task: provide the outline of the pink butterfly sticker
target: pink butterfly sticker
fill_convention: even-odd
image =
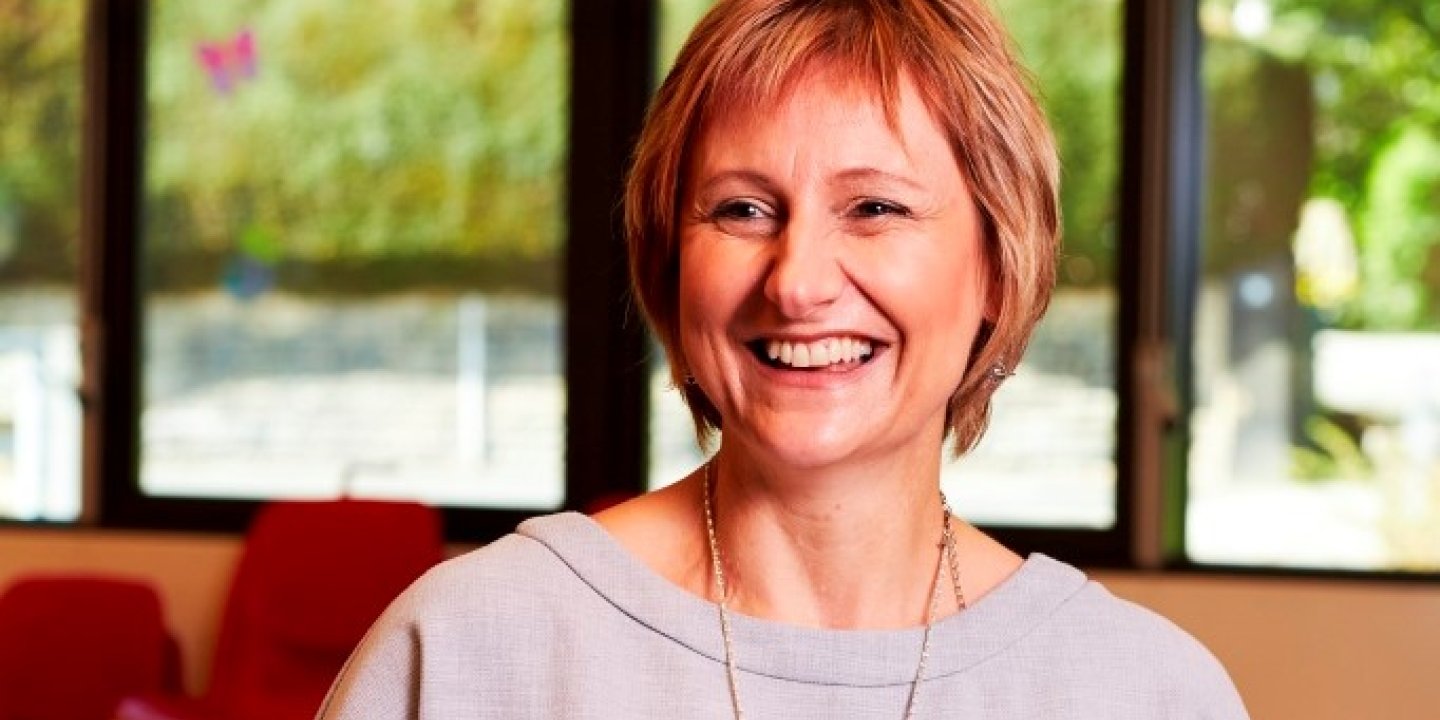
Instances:
[[[230,39],[213,42],[201,42],[197,48],[197,55],[201,64],[206,71],[216,92],[227,95],[241,80],[253,78],[256,72],[256,54],[253,33],[248,29],[243,29]]]

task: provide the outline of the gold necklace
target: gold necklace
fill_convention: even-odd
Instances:
[[[703,504],[713,581],[718,598],[719,615],[730,696],[736,720],[744,720],[744,714],[739,691],[735,652],[728,610],[728,588],[719,549],[713,514],[712,485],[713,461],[705,465],[702,488]],[[940,577],[946,560],[948,560],[957,607],[962,611],[968,607],[961,585],[956,544],[951,523],[952,512],[944,493],[940,491],[943,514],[941,556],[937,562],[925,624],[920,657],[907,701],[904,716],[906,720],[913,718],[917,705],[918,690],[923,680],[929,655],[933,625],[938,609],[940,593]]]

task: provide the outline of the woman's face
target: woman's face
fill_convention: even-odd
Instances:
[[[939,453],[947,401],[959,383],[987,303],[987,269],[978,214],[949,144],[907,78],[899,94],[893,128],[873,93],[821,68],[806,74],[776,106],[745,108],[713,120],[699,137],[687,174],[680,239],[679,340],[687,368],[722,416],[725,441],[797,469],[879,457],[905,449]]]

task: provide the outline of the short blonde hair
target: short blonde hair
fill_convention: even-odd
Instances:
[[[672,379],[692,411],[702,444],[721,424],[720,414],[698,386],[684,382],[687,365],[678,343],[678,219],[686,167],[708,119],[724,112],[764,106],[784,94],[811,67],[824,64],[869,86],[893,121],[902,74],[911,78],[929,112],[948,139],[982,218],[985,252],[994,275],[990,283],[996,320],[981,322],[962,381],[949,400],[946,425],[959,455],[973,447],[985,431],[995,379],[991,368],[1017,364],[1051,297],[1059,239],[1058,164],[1053,138],[1002,27],[983,0],[721,0],[697,25],[651,104],[636,149],[625,192],[625,220],[633,288],[641,308],[671,360]]]

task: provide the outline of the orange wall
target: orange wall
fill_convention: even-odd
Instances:
[[[1440,699],[1440,586],[1170,574],[1106,573],[1100,577],[1114,592],[1160,611],[1202,639],[1228,667],[1256,718],[1327,720],[1434,718]],[[223,601],[239,548],[239,540],[223,536],[0,528],[0,586],[24,571],[98,571],[150,578],[166,600],[168,619],[185,652],[187,688],[203,687]]]
[[[1117,594],[1158,610],[1204,641],[1227,666],[1255,718],[1349,720],[1375,719],[1400,720],[1440,718],[1440,585],[1163,574],[1110,573],[1100,578]]]

